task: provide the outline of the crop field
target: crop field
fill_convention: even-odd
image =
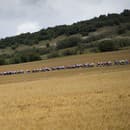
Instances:
[[[0,76],[0,130],[129,130],[130,128],[130,65],[114,66],[108,67],[98,68],[63,70],[59,71],[28,74],[15,75],[7,76]],[[108,52],[107,53],[89,54],[54,59],[29,63],[16,65],[1,66],[0,71],[12,70],[21,69],[31,69],[44,66],[48,66],[65,65],[79,63],[93,62],[113,60],[118,59],[130,59],[130,50],[124,50],[126,51]]]

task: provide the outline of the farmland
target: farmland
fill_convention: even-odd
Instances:
[[[44,73],[28,74],[19,75],[5,76],[0,77],[0,130],[7,130],[11,129],[16,130],[21,130],[25,129],[30,130],[130,130],[130,124],[129,122],[130,118],[130,65],[125,66],[115,66],[100,68],[81,69],[67,70],[57,71]],[[0,71],[14,70],[21,69],[31,69],[43,66],[49,66],[66,65],[78,63],[93,62],[120,59],[130,59],[130,50],[124,50],[122,51],[112,52],[92,54],[88,54],[76,56],[67,57],[28,63],[24,64],[14,65],[1,66]]]

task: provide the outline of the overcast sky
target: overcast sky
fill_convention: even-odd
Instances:
[[[15,35],[26,32],[34,32],[40,30],[41,28],[45,28],[51,26],[65,24],[71,24],[78,21],[92,18],[101,14],[115,13],[119,13],[123,11],[125,9],[130,9],[130,0],[0,0],[0,38],[4,38],[3,37]]]

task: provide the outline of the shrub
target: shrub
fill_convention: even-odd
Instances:
[[[117,45],[118,43],[118,45],[120,48],[130,46],[130,39],[128,38],[117,38],[119,39],[115,39],[114,41]]]
[[[72,47],[77,46],[77,45],[81,40],[82,39],[78,36],[72,36],[70,37],[58,42],[57,45],[57,49],[63,49]]]
[[[18,47],[18,44],[15,44],[10,47],[14,50]]]
[[[48,43],[46,43],[46,48],[49,48],[50,46],[50,44]]]
[[[119,26],[118,32],[117,32],[120,36],[120,34],[124,34],[126,31],[127,30],[125,26]]]
[[[50,52],[50,48],[39,48],[35,50],[37,51],[36,52],[40,54],[41,55],[42,55],[46,54]]]
[[[62,52],[62,56],[67,56],[77,54],[77,53],[76,49],[67,49],[63,51]]]
[[[29,62],[34,61],[41,60],[40,55],[38,53],[26,52],[27,53],[16,52],[18,53],[14,55],[13,58],[11,58],[9,62],[13,64],[20,63]]]
[[[0,65],[5,65],[6,63],[4,59],[2,58],[0,58]]]
[[[98,48],[101,52],[110,51],[118,50],[119,49],[118,45],[111,40],[105,40],[103,41],[98,44]]]
[[[58,57],[60,56],[58,52],[55,51],[49,54],[48,55],[47,57],[49,58],[53,58]]]

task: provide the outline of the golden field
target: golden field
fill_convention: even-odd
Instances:
[[[0,77],[0,130],[129,130],[130,128],[130,64],[125,66],[116,66],[100,68],[65,70],[52,72],[31,74],[19,75],[8,76]],[[45,66],[65,65],[78,63],[93,62],[108,60],[121,59],[126,58],[130,59],[130,50],[125,50],[127,51],[122,51],[105,53],[91,54],[76,56],[54,59],[52,60],[35,62],[17,65],[1,66],[0,71],[21,69],[30,68],[35,68]]]

